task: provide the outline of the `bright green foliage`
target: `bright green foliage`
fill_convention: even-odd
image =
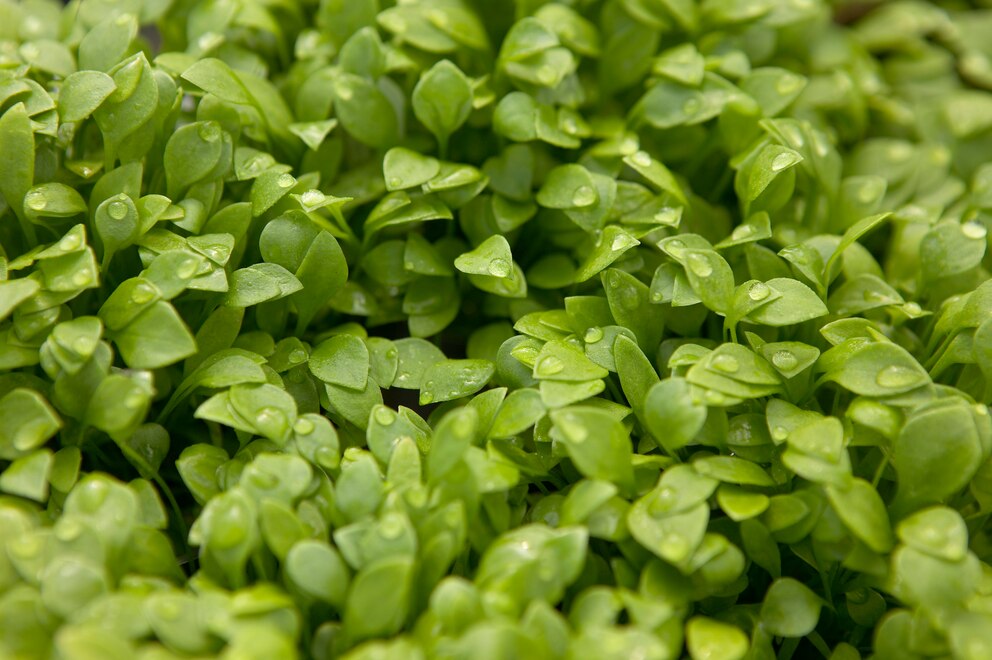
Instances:
[[[627,658],[723,660],[992,658],[992,255],[992,17],[988,2],[794,0],[0,0],[0,658],[318,658]]]

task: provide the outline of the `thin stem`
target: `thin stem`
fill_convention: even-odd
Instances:
[[[185,553],[189,553],[190,549],[188,543],[188,527],[183,516],[182,510],[177,501],[172,490],[161,476],[157,473],[153,476],[153,480],[158,486],[165,496],[168,501],[174,517],[178,533],[179,532]]]

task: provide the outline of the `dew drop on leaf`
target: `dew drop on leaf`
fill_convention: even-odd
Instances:
[[[126,217],[128,210],[127,205],[121,201],[113,201],[108,207],[107,211],[111,218],[119,220]]]
[[[47,205],[47,199],[44,193],[40,191],[30,192],[26,197],[26,202],[29,208],[35,211],[41,211],[45,209]]]
[[[773,355],[772,359],[773,365],[784,371],[788,371],[795,368],[798,364],[798,359],[791,351],[785,350],[780,350]]]
[[[703,254],[691,254],[687,259],[688,266],[693,273],[698,276],[704,278],[710,276],[713,272],[713,267],[709,260]]]
[[[652,163],[652,159],[650,155],[645,151],[637,151],[631,158],[632,162],[636,165],[640,167],[649,167]]]
[[[922,383],[923,379],[919,373],[906,367],[898,365],[891,365],[880,370],[876,376],[876,382],[879,386],[889,388],[904,388],[912,385],[915,383]]]
[[[511,271],[511,264],[505,259],[497,258],[491,260],[488,264],[487,269],[492,276],[502,278],[507,277]]]
[[[143,304],[152,300],[155,296],[155,290],[147,284],[139,283],[135,287],[130,296],[131,301],[137,304]]]
[[[987,234],[987,230],[985,226],[979,222],[971,221],[962,225],[962,232],[966,237],[977,240],[984,239]]]
[[[565,366],[562,360],[554,356],[547,356],[538,363],[536,372],[538,376],[549,376],[554,375],[563,371]]]
[[[390,409],[385,407],[381,407],[376,409],[374,416],[376,422],[383,426],[389,426],[396,420],[396,414]]]
[[[582,207],[591,205],[596,202],[597,195],[595,190],[589,186],[584,185],[578,187],[573,194],[572,200],[572,204],[577,207]]]
[[[765,283],[758,282],[751,286],[748,291],[748,295],[750,299],[757,302],[768,298],[771,292],[770,288]]]
[[[590,327],[586,332],[584,336],[584,341],[589,344],[596,343],[602,340],[604,336],[604,333],[602,329],[598,327]]]
[[[777,172],[781,171],[795,164],[796,158],[792,153],[781,153],[772,160],[771,165],[772,171]]]
[[[740,366],[737,359],[728,355],[717,355],[712,362],[712,366],[717,370],[725,373],[732,374],[738,372]]]

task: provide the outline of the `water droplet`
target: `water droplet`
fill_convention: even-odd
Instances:
[[[296,183],[296,179],[292,175],[285,173],[280,176],[277,180],[277,185],[281,188],[289,188],[293,187]]]
[[[726,397],[722,393],[712,390],[708,390],[705,395],[706,401],[709,405],[721,405],[726,402]]]
[[[626,137],[621,142],[618,148],[620,153],[624,155],[636,155],[639,146],[639,142],[636,138],[630,137]]]
[[[181,279],[191,279],[196,273],[199,267],[197,260],[192,258],[182,261],[178,266],[176,272]]]
[[[109,494],[109,487],[107,483],[101,479],[89,480],[84,486],[78,486],[73,490],[74,495],[78,492],[78,501],[84,511],[91,512],[95,512],[102,506]]]
[[[558,77],[554,68],[550,66],[546,65],[540,67],[537,72],[537,78],[543,85],[550,86],[556,82]]]
[[[880,370],[876,376],[876,382],[879,386],[889,388],[906,388],[922,382],[921,375],[916,371],[908,367],[897,365],[891,365]]]
[[[623,233],[617,235],[613,240],[610,247],[612,251],[622,251],[636,245],[636,239],[627,234]]]
[[[326,200],[326,196],[319,190],[312,189],[305,192],[301,195],[301,201],[304,206],[309,207],[315,207],[323,204]]]
[[[631,157],[631,161],[638,167],[649,167],[652,163],[652,159],[650,155],[645,151],[638,151]]]
[[[80,537],[84,529],[83,525],[78,521],[66,518],[62,518],[54,529],[54,533],[57,539],[65,543],[72,542]]]
[[[659,548],[662,555],[669,559],[677,562],[683,559],[687,556],[690,549],[688,540],[681,534],[674,532],[669,532],[662,540]]]
[[[718,355],[713,358],[711,363],[714,369],[725,373],[732,374],[737,372],[740,367],[738,360],[730,355]]]
[[[857,195],[857,199],[863,204],[868,204],[876,200],[881,195],[884,184],[880,181],[870,181],[863,184],[859,189]]]
[[[91,355],[95,349],[98,342],[97,338],[88,336],[79,336],[72,342],[72,346],[75,352],[80,355]]]
[[[202,122],[197,131],[199,137],[204,141],[208,143],[216,142],[221,136],[221,127],[215,122]]]
[[[962,225],[962,232],[966,237],[977,240],[986,238],[987,234],[987,228],[979,222],[971,221],[973,222],[968,222]]]
[[[421,404],[424,405],[431,404],[434,400],[434,396],[431,390],[436,386],[432,381],[428,381],[424,386],[421,391],[419,399]]]
[[[757,282],[750,287],[748,291],[748,297],[752,300],[757,302],[765,299],[769,297],[771,290],[767,285],[761,282]]]
[[[772,171],[777,172],[781,171],[793,165],[797,162],[796,155],[789,153],[781,153],[772,160],[771,167]]]
[[[286,418],[283,412],[276,408],[270,407],[262,407],[256,415],[256,424],[263,431],[274,426],[278,428],[286,426],[287,422]]]
[[[402,517],[398,514],[386,514],[382,519],[379,526],[381,536],[386,539],[396,539],[403,533],[404,526]]]
[[[589,186],[584,185],[577,188],[573,194],[572,203],[575,207],[582,207],[594,204],[597,200],[597,195],[595,190]]]
[[[329,447],[321,447],[315,452],[314,456],[317,463],[321,466],[327,468],[332,468],[338,465],[339,462],[337,454]]]
[[[180,604],[170,600],[168,601],[160,601],[156,603],[154,608],[156,614],[159,618],[171,621],[177,620],[181,616],[182,610]]]
[[[750,225],[745,224],[739,226],[734,229],[731,235],[731,239],[735,241],[740,241],[749,237],[756,232],[755,231],[754,227]]]
[[[429,497],[427,492],[423,489],[409,489],[405,491],[405,498],[408,504],[415,509],[422,509],[429,503]]]
[[[377,423],[384,426],[388,426],[394,423],[396,419],[396,413],[387,407],[380,407],[375,410],[374,418]]]
[[[682,109],[684,114],[688,115],[692,115],[698,112],[702,106],[700,99],[693,97],[689,97],[683,104]]]
[[[30,60],[35,60],[40,54],[40,50],[38,46],[32,43],[28,43],[21,47],[21,52],[25,59]]]
[[[816,154],[821,158],[826,156],[830,150],[830,145],[822,134],[817,132],[813,134],[813,147]]]
[[[779,350],[772,357],[772,362],[774,366],[783,371],[789,371],[795,368],[798,364],[798,359],[791,351],[785,350]]]
[[[436,8],[433,8],[428,11],[427,15],[430,21],[436,26],[442,28],[449,26],[450,22],[448,14],[444,11]]]
[[[47,200],[45,194],[40,191],[35,191],[30,193],[26,197],[26,202],[29,208],[35,211],[41,211],[45,209],[47,205]]]
[[[602,340],[604,336],[603,330],[598,327],[590,327],[586,332],[584,336],[584,341],[589,344],[598,342]]]
[[[398,177],[390,177],[389,184],[390,188],[397,189],[401,188],[403,184],[402,178]]]
[[[562,372],[565,366],[563,362],[558,358],[554,356],[548,356],[540,360],[536,372],[539,377],[545,377],[554,375]]]
[[[347,102],[353,98],[354,92],[350,85],[339,81],[335,88],[336,95],[339,99]]]
[[[134,390],[126,396],[124,400],[124,406],[131,410],[137,410],[145,403],[146,399],[145,395],[141,392],[137,390]]]
[[[805,143],[804,137],[800,129],[796,126],[792,124],[786,124],[782,126],[782,132],[794,148],[801,148]]]
[[[309,420],[301,417],[294,425],[294,432],[300,435],[308,435],[313,432],[315,427],[314,423]]]
[[[987,405],[981,404],[977,404],[973,407],[976,413],[981,416],[989,416],[989,409]]]
[[[921,307],[918,303],[914,302],[908,302],[904,307],[904,312],[908,315],[912,316],[916,316],[921,315],[923,311]]]
[[[680,223],[682,215],[682,207],[672,208],[665,208],[654,214],[653,219],[656,222],[671,227],[678,227]]]
[[[143,304],[148,302],[155,298],[156,290],[151,285],[144,283],[139,283],[134,288],[130,297],[131,301],[137,304]]]
[[[260,489],[266,490],[270,490],[278,486],[279,480],[276,476],[268,472],[264,472],[253,469],[248,469],[248,478],[252,485]]]
[[[487,267],[488,272],[495,277],[504,278],[508,276],[512,269],[510,262],[508,260],[501,258],[495,258],[490,261]]]
[[[713,267],[709,259],[702,254],[694,253],[688,256],[687,260],[687,264],[690,270],[696,275],[703,278],[708,277],[713,274]]]
[[[771,434],[773,439],[779,441],[783,441],[787,439],[789,435],[789,431],[783,426],[777,426],[772,429]]]
[[[128,206],[123,202],[119,201],[115,201],[108,205],[107,211],[109,216],[114,219],[119,220],[125,218],[128,212]]]
[[[294,364],[298,364],[303,362],[307,359],[307,355],[305,351],[301,349],[296,349],[291,351],[288,357],[289,361]]]
[[[92,282],[92,277],[88,271],[80,271],[75,273],[72,277],[72,282],[75,286],[82,287],[86,286]]]
[[[571,135],[575,135],[578,131],[578,126],[575,120],[569,117],[563,120],[562,125],[564,132]]]
[[[676,238],[665,243],[664,248],[673,258],[680,259],[686,248],[685,242]]]
[[[901,141],[890,146],[887,150],[887,155],[890,161],[895,162],[899,162],[904,161],[911,157],[914,149],[908,144]]]
[[[787,74],[780,77],[775,86],[778,93],[782,95],[787,95],[796,91],[802,84],[802,79],[798,76],[790,74]]]

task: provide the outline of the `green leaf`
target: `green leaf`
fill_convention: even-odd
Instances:
[[[409,610],[412,584],[414,577],[414,562],[412,557],[389,557],[370,564],[356,575],[350,588],[344,612],[344,624],[350,636],[356,640],[392,635],[398,632],[405,622]]]
[[[0,118],[0,149],[6,156],[0,160],[0,192],[8,205],[19,218],[23,217],[23,199],[34,183],[35,169],[35,142],[30,120],[23,103],[19,103],[6,110]],[[33,241],[33,234],[28,233],[25,238]]]
[[[63,122],[70,123],[79,122],[89,117],[116,89],[116,84],[110,76],[99,70],[81,70],[70,75],[63,81],[58,100],[59,113]]]
[[[308,363],[309,368],[313,375],[326,383],[336,384],[345,387],[358,390],[364,389],[368,381],[370,366],[370,354],[365,342],[357,336],[349,334],[339,334],[321,343],[313,350]]]
[[[878,493],[872,485],[862,479],[854,478],[848,488],[828,486],[826,490],[830,502],[837,514],[855,537],[862,541],[872,550],[879,553],[885,553],[892,549],[893,535],[885,505]]]
[[[172,305],[163,301],[159,301],[135,317],[126,327],[113,333],[113,338],[125,362],[129,367],[137,369],[154,369],[176,363],[196,353],[197,345],[191,333]]]
[[[821,601],[809,588],[792,578],[785,577],[775,581],[768,590],[762,603],[760,614],[761,622],[772,634],[784,637],[803,637],[814,630],[819,619]]]
[[[565,341],[556,340],[545,343],[541,349],[536,359],[533,370],[533,377],[541,380],[564,381],[574,382],[604,378],[608,375],[608,371],[592,362],[580,349]]]
[[[749,641],[747,635],[735,626],[702,616],[695,616],[686,623],[686,635],[689,652],[693,660],[700,660],[717,657],[729,660],[738,660],[746,655],[749,647]]]
[[[303,286],[296,277],[283,267],[273,263],[259,263],[235,271],[229,276],[230,288],[224,299],[224,304],[233,307],[248,307],[289,296],[301,290]]]
[[[703,427],[707,416],[707,407],[694,401],[690,384],[682,378],[669,378],[653,385],[648,391],[643,402],[645,424],[655,439],[671,453],[690,443]]]
[[[824,376],[852,392],[865,396],[889,396],[902,393],[930,383],[929,373],[903,348],[890,342],[868,343],[847,357],[836,371],[829,372]]]
[[[10,494],[16,495],[44,503],[48,497],[49,475],[52,466],[53,454],[49,449],[39,449],[14,460],[0,475],[0,490]]]
[[[557,167],[550,172],[536,196],[536,200],[539,204],[548,208],[561,209],[571,209],[591,206],[599,202],[599,194],[592,176],[588,170],[581,165],[571,164]]]
[[[624,488],[631,486],[633,478],[631,462],[631,448],[629,436],[622,424],[610,414],[596,408],[576,406],[553,411],[549,413],[555,429],[559,433],[567,451],[579,470],[589,478],[612,482]]]
[[[770,301],[748,312],[744,319],[757,324],[775,327],[794,325],[826,315],[829,311],[820,298],[807,286],[797,280],[786,278],[774,278],[764,283],[764,288],[751,287],[746,294],[752,299],[761,302],[770,297]],[[767,287],[768,293],[763,293]]]
[[[446,360],[435,363],[425,371],[420,389],[419,401],[421,405],[453,400],[476,393],[486,385],[495,373],[495,365],[487,360],[464,359],[466,360]]]
[[[338,552],[326,543],[315,540],[302,540],[292,546],[286,557],[285,569],[286,575],[291,584],[309,597],[328,603],[340,609],[344,604],[350,581],[349,572]]]
[[[416,118],[436,136],[444,151],[450,136],[462,126],[468,118],[472,110],[472,88],[468,79],[457,66],[448,60],[441,60],[423,74],[414,89],[412,97],[412,106]]]
[[[382,148],[392,146],[398,139],[398,120],[396,111],[383,91],[366,79],[349,73],[342,73],[335,78],[333,85],[336,112],[342,127],[357,140],[371,147]]]
[[[407,189],[419,186],[434,178],[440,172],[441,164],[437,159],[400,147],[395,147],[386,153],[383,164],[383,172],[386,183],[386,189],[390,191]]]

